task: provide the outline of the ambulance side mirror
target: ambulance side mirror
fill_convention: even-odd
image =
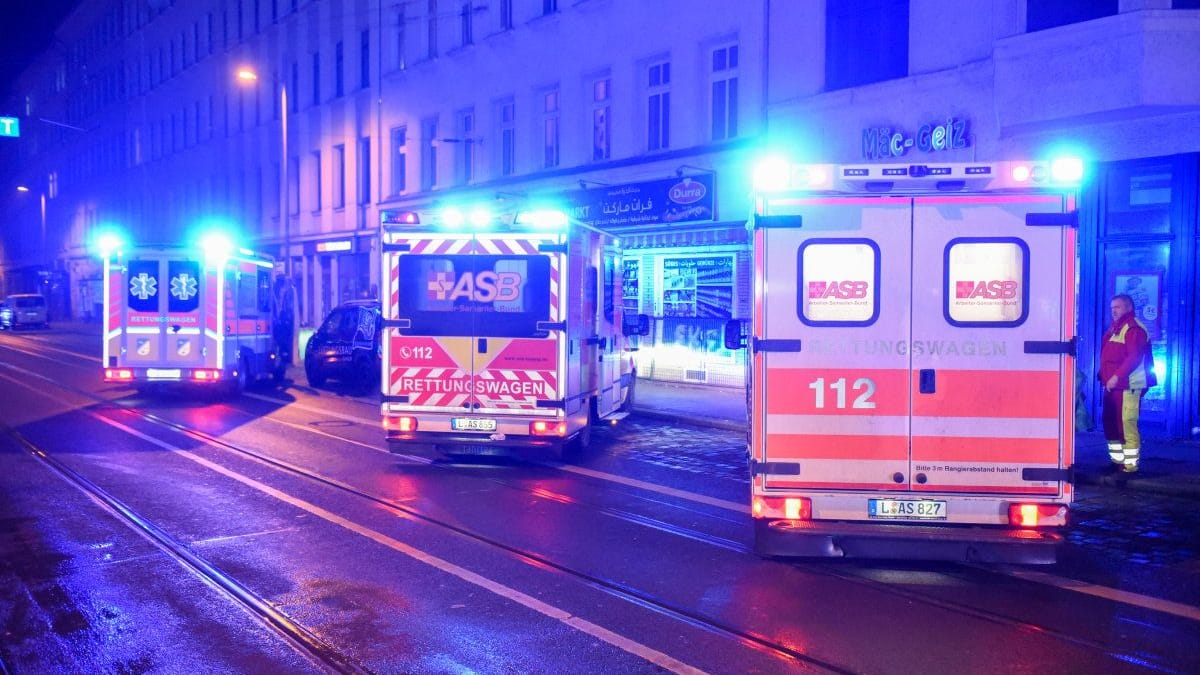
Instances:
[[[645,336],[650,334],[651,326],[650,317],[645,314],[639,314],[635,315],[624,315],[623,320],[622,333],[627,336]]]
[[[744,321],[736,319],[731,319],[725,324],[724,331],[724,347],[729,350],[740,349],[746,346],[746,339],[743,333],[743,329]]]

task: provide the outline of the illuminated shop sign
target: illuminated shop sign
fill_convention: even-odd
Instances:
[[[887,127],[873,127],[862,130],[862,151],[864,159],[891,159],[905,156],[911,150],[929,153],[962,149],[970,146],[969,124],[966,119],[952,117],[943,121],[926,123],[911,133],[899,128]]]
[[[562,194],[569,215],[574,219],[595,227],[607,227],[672,223],[690,221],[711,221],[716,219],[715,177],[712,173],[699,175],[573,191]]]
[[[335,240],[333,241],[327,241],[317,242],[316,247],[317,252],[323,253],[340,252],[345,252],[353,250],[353,241],[349,240]]]

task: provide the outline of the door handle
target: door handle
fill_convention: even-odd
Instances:
[[[477,342],[478,352],[482,354],[487,353],[487,338],[479,338]]]
[[[936,392],[936,377],[934,369],[921,369],[919,372],[919,392],[923,394],[930,394]]]

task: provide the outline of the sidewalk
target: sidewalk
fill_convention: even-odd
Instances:
[[[1149,437],[1145,439],[1139,471],[1134,474],[1110,474],[1106,443],[1102,433],[1081,431],[1076,434],[1076,483],[1082,485],[1119,485],[1128,490],[1189,497],[1200,499],[1200,441]],[[638,379],[634,412],[645,417],[694,425],[738,431],[746,430],[745,394],[742,389],[686,384],[668,383],[644,379]]]

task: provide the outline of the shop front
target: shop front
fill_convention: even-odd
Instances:
[[[623,309],[628,314],[646,314],[652,317],[652,334],[641,341],[636,357],[639,377],[672,382],[738,387],[744,384],[744,350],[726,350],[723,345],[723,328],[729,318],[748,316],[749,263],[745,220],[718,221],[715,173],[609,186],[563,194],[574,218],[589,225],[618,233],[623,251]]]

